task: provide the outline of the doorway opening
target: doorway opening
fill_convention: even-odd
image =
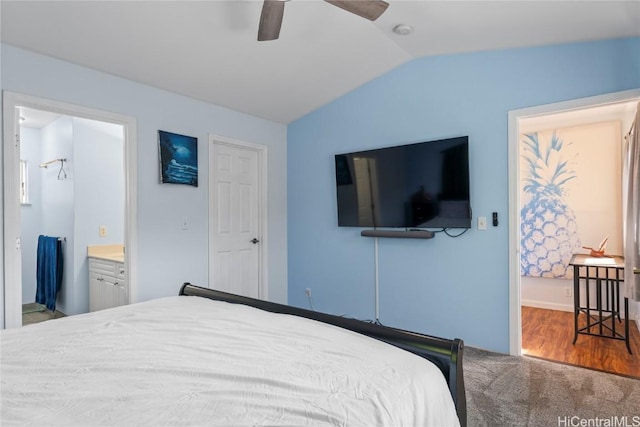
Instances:
[[[509,161],[510,227],[509,231],[510,323],[510,353],[514,355],[533,355],[546,354],[543,358],[578,365],[582,363],[563,357],[578,348],[572,345],[573,335],[573,280],[568,277],[562,278],[563,272],[557,269],[552,273],[552,263],[545,259],[541,268],[549,270],[549,274],[543,274],[535,264],[544,257],[548,248],[540,247],[533,243],[527,247],[523,247],[523,236],[536,227],[522,219],[523,213],[532,206],[532,196],[523,190],[523,179],[531,172],[525,152],[532,156],[532,147],[550,140],[573,139],[580,131],[591,137],[599,132],[610,135],[617,130],[617,140],[612,145],[615,149],[600,155],[612,161],[606,167],[611,179],[611,187],[615,187],[614,181],[621,178],[612,169],[615,162],[621,162],[622,136],[630,127],[640,95],[639,90],[618,93],[514,111],[509,113]],[[619,190],[613,189],[605,195],[613,205],[599,213],[587,208],[581,212],[582,217],[590,215],[600,215],[600,219],[608,224],[587,231],[582,227],[581,237],[587,236],[583,242],[575,238],[574,249],[567,243],[563,249],[574,252],[583,251],[582,246],[597,246],[601,238],[593,237],[606,228],[611,235],[609,248],[614,252],[621,251],[622,240],[621,209],[621,185],[618,181]],[[549,216],[558,215],[563,217],[549,223],[563,225],[574,223],[575,214],[563,211],[549,212]],[[566,169],[584,166],[588,153],[569,158]],[[562,333],[568,333],[570,337],[568,346],[562,347],[557,340]],[[523,328],[527,333],[537,336],[538,341],[532,344],[528,335],[523,348]],[[538,352],[537,346],[544,346],[548,352]],[[522,260],[531,251],[531,262]],[[529,186],[536,186],[534,179],[527,181]],[[553,252],[554,258],[562,258],[562,254]],[[637,310],[634,306],[629,314],[635,316]],[[540,160],[537,165],[544,167],[546,161]],[[558,319],[549,323],[544,320],[552,318]],[[571,179],[568,172],[563,179]],[[585,366],[595,369],[599,367]]]
[[[19,326],[23,324],[22,303],[31,303],[34,280],[35,246],[40,234],[52,235],[60,241],[64,260],[63,269],[65,276],[57,299],[60,310],[66,314],[76,314],[88,311],[89,277],[86,257],[88,243],[111,243],[115,238],[124,249],[124,261],[130,290],[127,303],[136,301],[136,276],[137,242],[135,221],[137,208],[136,193],[136,120],[130,117],[10,92],[4,92],[4,215],[5,226],[3,239],[4,275],[4,291],[0,305],[2,326],[6,328]],[[25,188],[25,171],[27,176],[30,204],[21,202]],[[36,117],[42,118],[44,122],[26,127]],[[31,305],[29,311],[39,311],[40,307]],[[92,221],[98,221],[101,226],[91,227]]]
[[[22,325],[29,324],[89,311],[89,277],[87,257],[87,248],[108,245],[124,246],[124,146],[122,125],[57,114],[21,106],[20,111],[20,157],[21,169],[20,184],[21,198],[29,201],[21,203],[22,291]],[[40,237],[54,236],[59,241],[58,252],[62,261],[58,294],[46,298],[44,275],[36,275],[40,263],[45,258]]]

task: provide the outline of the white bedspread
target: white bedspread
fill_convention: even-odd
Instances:
[[[249,307],[194,297],[175,296],[3,331],[0,335],[1,355],[1,426],[92,426],[97,425],[134,426],[222,425],[227,426],[307,425],[363,426],[459,426],[452,399],[441,372],[432,364],[412,354],[350,331],[306,319],[266,312]]]

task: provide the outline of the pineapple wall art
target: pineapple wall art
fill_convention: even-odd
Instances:
[[[578,178],[571,165],[566,143],[554,132],[546,138],[536,132],[522,135],[521,140],[523,144],[522,157],[527,167],[522,168],[523,181],[523,203],[521,211],[521,274],[525,276],[565,279],[572,279],[572,268],[568,265],[573,254],[580,251],[581,243],[576,216],[567,201],[566,187],[569,182]]]
[[[589,253],[582,246],[596,246],[604,236],[609,236],[607,254],[620,254],[622,249],[621,174],[622,145],[621,122],[616,120],[542,130],[529,129],[520,135],[521,214],[520,233],[521,240],[520,263],[522,276],[535,280],[550,279],[572,279],[573,270],[568,264],[574,253]]]

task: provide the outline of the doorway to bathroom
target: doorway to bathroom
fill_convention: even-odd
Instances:
[[[37,258],[37,243],[41,235],[58,239],[62,245],[64,277],[56,301],[58,311],[70,315],[89,311],[89,280],[87,250],[90,245],[121,245],[129,290],[126,303],[135,301],[137,245],[136,232],[136,120],[130,117],[5,91],[3,98],[4,127],[4,216],[5,222],[3,251],[4,263],[3,326],[7,328],[22,325],[22,305],[33,301],[34,258]],[[43,123],[29,126],[29,114],[48,116]],[[16,144],[5,143],[15,138]]]
[[[122,125],[59,114],[20,106],[20,174],[22,269],[22,325],[89,311],[89,276],[87,264],[87,246],[116,245],[123,248],[125,211],[124,200],[124,137]],[[42,272],[46,257],[59,256],[61,260],[60,281],[57,294],[46,293],[48,279]],[[53,254],[48,254],[43,248],[43,238],[57,239]]]

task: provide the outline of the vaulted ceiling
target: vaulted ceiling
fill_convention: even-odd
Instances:
[[[286,4],[279,40],[257,42],[257,31],[263,1],[19,1],[3,0],[0,4],[2,42],[277,122],[287,124],[404,63],[425,56],[636,36],[640,36],[640,1],[412,1],[390,0],[388,9],[377,21],[371,22],[320,0],[290,0]],[[412,27],[412,34],[402,36],[392,32],[398,23]]]

